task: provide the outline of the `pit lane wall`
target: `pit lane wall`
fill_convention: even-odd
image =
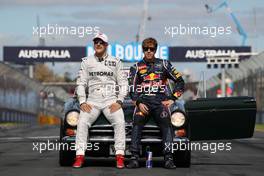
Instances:
[[[63,105],[63,101],[55,97],[53,100],[53,107],[50,107],[48,103],[40,94],[41,91],[45,91],[47,88],[41,85],[41,83],[30,78],[22,72],[21,72],[2,62],[0,62],[0,124],[10,123],[17,124],[40,125],[55,125],[59,124]]]
[[[249,59],[240,63],[239,68],[225,69],[226,78],[230,80],[226,85],[227,89],[229,89],[229,92],[227,96],[251,96],[256,98],[257,106],[257,116],[256,123],[260,124],[264,124],[264,52],[261,52],[259,55],[253,56]],[[221,89],[220,81],[221,76],[217,75],[207,80],[207,97],[217,97],[220,95],[216,93]],[[228,84],[232,84],[230,91]]]

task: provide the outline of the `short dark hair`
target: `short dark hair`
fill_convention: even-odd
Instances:
[[[142,47],[145,47],[150,44],[155,45],[153,46],[157,49],[158,44],[156,39],[149,37],[151,38],[148,38],[144,39],[142,43]]]

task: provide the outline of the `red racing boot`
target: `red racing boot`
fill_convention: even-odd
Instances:
[[[116,167],[119,169],[123,169],[124,167],[124,156],[120,154],[116,155]]]
[[[85,160],[84,155],[77,155],[75,159],[75,161],[73,165],[74,168],[79,168],[83,166]]]

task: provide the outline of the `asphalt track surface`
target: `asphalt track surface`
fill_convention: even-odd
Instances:
[[[44,151],[40,153],[39,151],[33,150],[33,142],[45,142],[48,140],[55,141],[58,139],[59,129],[58,127],[32,127],[34,128],[29,128],[6,130],[0,130],[0,175],[3,176],[37,176],[69,176],[84,175],[103,176],[126,175],[152,175],[164,175],[182,175],[221,176],[236,176],[255,175],[253,176],[263,175],[264,171],[264,133],[259,132],[255,132],[254,137],[249,139],[233,140],[227,142],[232,142],[232,149],[229,151],[217,151],[214,155],[207,151],[192,151],[192,164],[190,168],[178,168],[174,170],[167,170],[162,167],[163,163],[162,158],[154,158],[152,170],[144,167],[144,160],[141,161],[142,167],[138,169],[125,169],[119,170],[115,168],[115,162],[114,158],[91,158],[87,157],[85,167],[80,169],[76,169],[69,167],[61,167],[58,163],[58,151]]]

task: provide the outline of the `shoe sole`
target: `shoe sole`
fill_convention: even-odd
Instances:
[[[169,167],[163,167],[166,169],[176,169],[178,167],[167,168]]]
[[[80,166],[71,166],[74,168],[82,168],[84,166],[82,165]]]
[[[117,166],[116,168],[120,169],[124,169],[125,167],[124,166],[120,167]]]

